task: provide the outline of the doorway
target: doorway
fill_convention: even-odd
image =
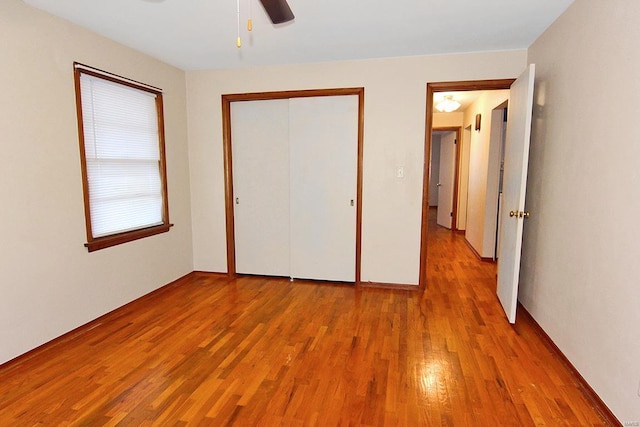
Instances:
[[[430,181],[430,187],[429,206],[437,206],[437,224],[453,231],[458,230],[459,181],[460,180],[461,132],[461,127],[439,127],[433,129],[431,150]]]
[[[498,256],[498,243],[500,240],[500,222],[502,206],[504,177],[504,158],[506,143],[507,117],[508,101],[497,107],[492,111],[491,124],[492,128],[491,139],[491,144],[496,146],[499,150],[499,154],[497,158],[499,161],[499,169],[497,191],[495,201],[488,200],[488,204],[492,202],[496,207],[494,214],[495,220],[495,229],[493,247],[493,260],[497,262]]]
[[[232,103],[248,103],[255,101],[294,100],[296,105],[300,103],[307,104],[304,100],[319,100],[332,98],[355,97],[357,104],[356,108],[357,113],[354,117],[357,134],[357,148],[355,177],[356,182],[355,199],[352,195],[346,202],[349,209],[355,209],[355,231],[352,238],[352,243],[355,248],[355,265],[353,265],[353,274],[349,280],[358,284],[360,280],[361,250],[362,197],[363,121],[364,88],[346,88],[344,89],[332,89],[274,92],[222,95],[223,136],[225,184],[225,200],[227,251],[227,262],[228,274],[233,276],[238,273],[236,256],[237,252],[235,223],[237,219],[236,205],[243,202],[234,194],[234,180],[233,167],[234,147],[232,143]],[[313,107],[324,102],[311,102]],[[307,114],[311,117],[317,117],[317,114]],[[299,191],[300,194],[307,194],[307,191]],[[296,158],[294,149],[292,159]],[[288,130],[285,134],[291,134]]]
[[[430,155],[431,151],[433,128],[433,107],[434,93],[440,92],[471,91],[485,91],[509,89],[515,79],[503,79],[499,80],[465,81],[455,82],[427,83],[426,104],[425,152],[423,187],[423,196],[421,230],[420,259],[420,266],[419,289],[426,289],[427,271],[426,267],[427,263],[428,222],[429,218],[429,198],[430,172],[431,160]],[[481,122],[479,120],[477,126],[479,127]]]

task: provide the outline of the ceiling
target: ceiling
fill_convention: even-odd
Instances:
[[[520,49],[526,49],[574,0],[287,0],[296,17],[294,21],[274,26],[268,19],[258,0],[240,0],[243,47],[236,48],[236,0],[23,0],[28,4],[64,18],[184,70],[249,67],[261,65],[288,64],[389,57]],[[246,20],[250,4],[253,18],[253,32],[246,32]]]

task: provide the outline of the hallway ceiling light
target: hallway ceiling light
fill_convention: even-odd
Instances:
[[[436,105],[436,109],[441,112],[452,112],[458,109],[461,105],[459,102],[454,100],[452,95],[446,95],[443,100]]]

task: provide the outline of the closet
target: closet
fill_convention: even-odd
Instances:
[[[356,281],[356,249],[359,103],[359,95],[339,95],[335,96],[312,96],[230,102],[231,160],[232,164],[235,265],[237,273],[291,277],[295,278],[352,282]]]

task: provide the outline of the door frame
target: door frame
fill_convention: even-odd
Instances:
[[[452,209],[452,215],[451,230],[456,232],[457,228],[458,203],[459,191],[459,179],[461,147],[461,127],[438,127],[432,129],[432,132],[436,131],[449,132],[456,132],[455,155],[454,172],[453,170],[454,175]]]
[[[421,224],[420,251],[419,282],[419,288],[425,291],[427,284],[427,269],[428,219],[429,211],[428,207],[429,195],[429,175],[431,164],[431,143],[433,128],[433,103],[434,93],[439,92],[496,90],[509,89],[515,79],[495,79],[491,80],[482,80],[437,82],[427,83],[426,90],[425,144],[424,148],[423,175],[422,215]]]
[[[234,218],[233,187],[232,143],[231,126],[231,103],[236,102],[262,100],[271,100],[310,97],[341,96],[358,95],[358,130],[357,153],[356,211],[355,260],[355,285],[359,284],[361,280],[361,247],[362,225],[363,142],[364,126],[364,87],[348,88],[320,89],[226,94],[221,95],[222,109],[223,153],[225,192],[226,241],[227,257],[227,275],[232,276],[237,276],[235,253],[235,223]]]

